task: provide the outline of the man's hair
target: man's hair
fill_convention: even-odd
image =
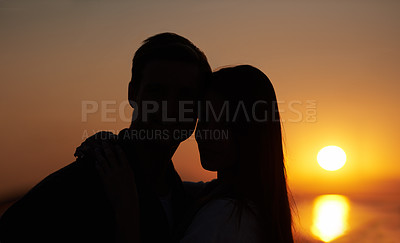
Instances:
[[[132,63],[132,71],[131,86],[134,93],[133,98],[136,99],[137,93],[141,84],[142,74],[144,67],[149,61],[162,60],[181,61],[187,63],[192,63],[199,66],[201,86],[205,86],[207,81],[211,75],[212,71],[205,54],[190,41],[183,37],[174,33],[165,32],[155,35],[145,40],[140,48],[135,53]]]

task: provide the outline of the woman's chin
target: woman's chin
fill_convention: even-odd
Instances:
[[[214,172],[218,171],[218,166],[215,164],[203,161],[201,161],[201,164],[203,168],[204,169],[208,171],[210,171]]]

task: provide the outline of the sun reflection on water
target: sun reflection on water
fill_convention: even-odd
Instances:
[[[316,198],[314,202],[313,211],[313,222],[311,227],[311,231],[313,235],[325,242],[330,242],[340,236],[344,234],[348,228],[348,214],[350,206],[349,201],[345,196],[339,195],[323,195]]]

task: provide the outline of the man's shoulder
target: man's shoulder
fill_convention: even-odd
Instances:
[[[80,186],[84,186],[86,181],[92,181],[94,176],[94,172],[89,169],[87,165],[86,165],[80,161],[75,161],[52,173],[46,177],[35,186],[27,193],[29,193],[37,191],[50,189],[51,190],[57,190],[57,189],[73,187],[80,185]]]
[[[106,225],[110,218],[107,203],[103,195],[102,188],[94,173],[90,171],[82,161],[75,161],[49,175],[36,185],[26,194],[6,211],[0,219],[0,230],[1,240],[23,237],[21,239],[29,236],[17,235],[23,233],[32,235],[32,239],[41,239],[47,231],[54,231],[54,235],[59,234],[66,234],[71,226],[73,221],[75,233],[69,232],[72,236],[79,233],[93,232],[89,230],[91,224],[102,230],[101,224]]]
[[[60,203],[67,203],[71,200],[73,195],[78,196],[82,195],[81,191],[85,191],[89,184],[93,184],[95,180],[93,172],[91,173],[89,169],[82,163],[75,161],[66,166],[50,174],[32,188],[19,200],[11,207],[38,207],[38,205],[44,205],[53,203],[57,201]]]

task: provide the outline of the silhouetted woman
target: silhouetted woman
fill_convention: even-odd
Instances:
[[[204,169],[217,172],[217,179],[207,184],[193,210],[187,217],[191,219],[188,227],[183,226],[183,242],[293,242],[291,210],[288,197],[282,141],[280,118],[274,89],[268,77],[260,70],[248,65],[224,68],[214,72],[212,81],[206,93],[197,127],[196,136],[202,164]]]

